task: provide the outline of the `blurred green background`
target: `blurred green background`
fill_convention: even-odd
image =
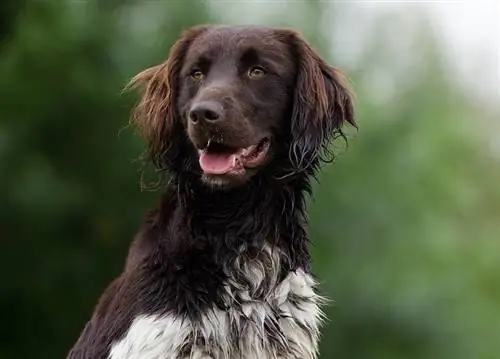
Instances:
[[[119,93],[126,81],[138,71],[162,61],[181,29],[204,22],[283,25],[298,28],[326,59],[344,70],[351,79],[356,93],[360,132],[351,132],[349,148],[341,147],[337,163],[323,170],[310,209],[314,264],[323,289],[334,302],[328,309],[329,321],[322,340],[321,358],[358,359],[496,359],[500,358],[500,198],[499,97],[483,94],[489,83],[473,78],[481,73],[494,87],[498,78],[494,68],[480,67],[468,84],[455,68],[461,58],[448,51],[443,25],[428,7],[402,3],[388,7],[375,3],[307,1],[254,1],[4,0],[0,4],[0,230],[2,250],[0,300],[4,323],[0,328],[0,359],[63,358],[78,336],[106,284],[120,272],[130,242],[145,211],[154,205],[159,193],[140,191],[140,157],[144,144],[127,125],[134,97]]]

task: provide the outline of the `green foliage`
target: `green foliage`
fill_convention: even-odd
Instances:
[[[324,289],[335,301],[328,314],[331,320],[324,341],[322,353],[324,358],[498,358],[500,328],[492,323],[499,320],[500,286],[495,278],[500,266],[494,256],[500,249],[498,239],[500,207],[500,170],[481,140],[485,135],[479,131],[484,115],[464,95],[454,89],[454,82],[445,74],[433,33],[421,27],[418,35],[419,51],[425,55],[418,77],[408,85],[398,84],[398,91],[404,94],[380,107],[359,95],[358,110],[361,129],[337,164],[324,169],[317,190],[317,199],[311,206],[311,234],[316,244],[313,255],[320,278],[325,278]],[[372,52],[369,59],[376,61],[385,54]],[[361,71],[370,72],[367,64]]]
[[[155,64],[167,56],[169,46],[184,26],[206,21],[206,12],[197,2],[189,9],[198,8],[197,13],[188,11],[189,2],[173,1],[149,10],[148,5],[122,1],[104,4],[96,1],[72,2],[54,0],[50,1],[30,1],[12,24],[9,41],[3,44],[0,60],[0,180],[0,219],[5,257],[0,264],[3,276],[0,302],[7,314],[6,323],[0,331],[0,358],[60,358],[64,356],[87,320],[98,297],[112,277],[119,273],[129,244],[145,211],[154,205],[154,195],[140,192],[139,158],[144,145],[127,126],[132,99],[119,95],[128,78],[142,68]],[[161,38],[166,42],[157,48],[141,52],[145,47],[140,38],[131,36],[133,30],[122,20],[133,18],[136,13],[162,11],[172,19]]]
[[[0,3],[0,182],[0,224],[4,257],[0,263],[1,278],[0,303],[6,316],[0,332],[0,358],[63,358],[88,318],[97,299],[109,281],[120,272],[127,249],[146,210],[154,206],[158,193],[140,192],[139,158],[144,145],[127,125],[133,97],[119,94],[129,78],[140,70],[164,60],[168,48],[182,29],[194,24],[215,21],[236,22],[214,11],[209,13],[206,2],[176,0],[161,2],[125,0],[102,1],[26,0]],[[310,210],[314,263],[324,291],[334,300],[328,311],[329,320],[322,345],[322,358],[376,359],[409,358],[496,359],[499,353],[500,287],[496,278],[500,268],[496,255],[500,249],[498,240],[500,209],[500,169],[485,147],[482,109],[468,97],[460,93],[452,79],[447,78],[435,38],[424,24],[419,30],[417,76],[393,76],[395,92],[381,103],[374,100],[373,88],[363,85],[380,67],[392,74],[387,58],[398,58],[379,45],[388,39],[380,32],[373,33],[374,45],[350,73],[356,88],[360,132],[353,135],[335,165],[324,168]],[[279,16],[272,24],[299,27],[322,54],[328,54],[328,47],[324,1],[299,2],[286,10],[292,17]]]

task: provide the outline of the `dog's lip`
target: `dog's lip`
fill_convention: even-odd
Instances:
[[[249,146],[240,150],[241,159],[244,163],[243,164],[245,168],[253,168],[261,165],[265,158],[270,147],[271,143],[270,139],[267,137],[262,138],[257,144]]]
[[[227,146],[221,143],[208,142],[204,149],[198,149],[200,165],[205,173],[211,175],[240,175],[244,174],[245,170],[257,167],[263,164],[266,159],[271,143],[271,139],[268,137],[264,137],[255,144],[240,148]],[[207,165],[207,157],[211,156],[214,157],[218,156],[222,157],[226,157],[224,167],[219,169],[211,168]]]

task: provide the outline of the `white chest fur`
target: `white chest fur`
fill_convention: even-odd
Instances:
[[[143,315],[136,317],[124,338],[113,344],[108,359],[316,359],[320,323],[322,316],[320,305],[323,299],[313,291],[316,284],[312,277],[300,269],[287,275],[281,282],[277,283],[279,263],[279,256],[267,248],[254,260],[236,261],[228,266],[228,274],[235,274],[226,284],[226,301],[230,304],[228,309],[222,310],[216,308],[206,311],[197,322],[179,318],[172,315]],[[237,280],[242,275],[247,279],[245,286]]]

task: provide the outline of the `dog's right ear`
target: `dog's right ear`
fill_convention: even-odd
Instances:
[[[132,121],[148,144],[148,157],[157,167],[162,168],[169,162],[169,151],[175,147],[179,137],[174,135],[175,129],[180,125],[179,116],[175,104],[179,83],[179,75],[187,50],[194,39],[205,30],[208,26],[198,26],[186,30],[171,48],[168,59],[163,63],[147,69],[139,73],[126,85],[125,90],[131,90],[137,88],[141,91],[141,98],[133,110]]]

